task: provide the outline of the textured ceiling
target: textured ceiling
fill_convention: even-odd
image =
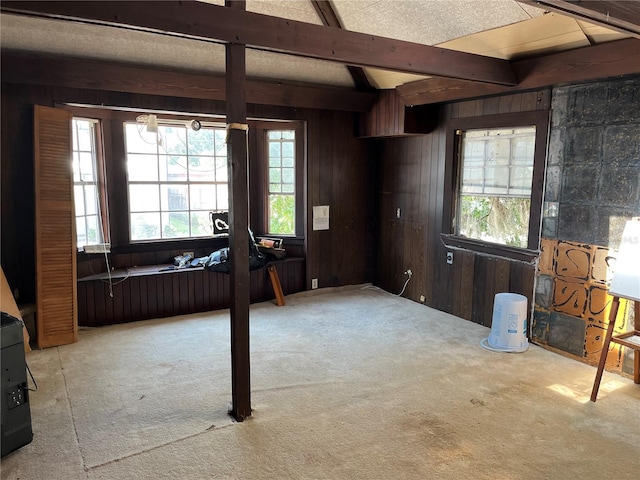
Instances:
[[[529,54],[565,49],[620,38],[615,32],[557,15],[544,15],[544,11],[510,0],[332,0],[344,28],[353,31],[502,58],[510,59]],[[0,19],[0,44],[3,49],[64,55],[219,74],[224,73],[224,47],[220,44],[101,26],[3,14]],[[353,86],[353,80],[345,66],[340,64],[249,49],[247,53],[247,74],[249,78],[300,82],[338,86]],[[321,22],[310,0],[247,0],[248,11],[317,24]],[[364,69],[373,85],[379,88],[390,88],[427,77],[370,69]],[[223,5],[225,0],[207,0],[212,4]]]

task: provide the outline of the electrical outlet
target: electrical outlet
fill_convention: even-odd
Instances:
[[[411,269],[409,269],[405,271],[405,275],[408,275],[410,277],[412,276],[412,272]]]
[[[452,251],[448,251],[446,255],[446,260],[447,264],[452,265],[453,263],[453,253]]]
[[[424,295],[420,295],[420,298],[419,296],[420,303],[424,303],[426,299]]]
[[[317,289],[318,287],[318,280],[317,278],[313,278],[311,284],[311,288],[313,289]]]
[[[396,216],[397,218],[401,218],[401,209],[399,208],[397,208],[396,212]]]

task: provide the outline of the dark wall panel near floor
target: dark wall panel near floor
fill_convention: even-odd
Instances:
[[[379,220],[376,247],[376,284],[393,293],[400,293],[407,276],[403,273],[408,269],[412,269],[412,276],[403,295],[415,301],[423,300],[425,304],[490,327],[494,294],[509,291],[526,295],[530,303],[533,295],[534,266],[518,261],[455,249],[453,265],[446,264],[447,249],[441,241],[441,233],[449,233],[443,225],[447,204],[452,199],[446,198],[445,174],[454,158],[447,158],[446,144],[447,122],[452,119],[550,109],[550,90],[523,93],[454,103],[441,106],[438,125],[431,134],[413,137],[378,140],[380,156]]]

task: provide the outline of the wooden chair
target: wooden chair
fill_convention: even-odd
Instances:
[[[640,301],[628,300],[634,302],[634,329],[618,335],[613,335],[621,296],[614,296],[609,317],[609,322],[595,379],[591,395],[590,400],[596,402],[598,392],[608,353],[611,341],[634,350],[634,362],[633,379],[635,384],[640,384]]]

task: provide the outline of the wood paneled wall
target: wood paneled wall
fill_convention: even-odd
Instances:
[[[201,312],[229,308],[230,304],[230,275],[201,269],[193,270],[188,269],[178,272],[157,273],[125,278],[113,278],[113,296],[110,295],[110,286],[107,279],[82,280],[78,281],[78,323],[83,326],[98,326]],[[286,295],[304,290],[305,279],[303,259],[288,259],[275,264],[284,294]],[[275,297],[266,267],[250,272],[250,303],[267,301]]]
[[[304,120],[306,124],[307,152],[305,178],[305,193],[308,200],[305,217],[308,227],[302,247],[295,248],[307,258],[305,286],[310,289],[312,278],[318,278],[319,286],[346,285],[373,281],[373,272],[377,163],[367,148],[367,141],[355,137],[357,114],[348,112],[248,105],[248,115],[253,118]],[[72,103],[119,106],[199,113],[224,113],[224,102],[60,87],[34,86],[2,83],[2,186],[2,263],[12,287],[20,290],[20,302],[33,302],[35,298],[33,183],[33,104],[54,106],[58,103]],[[331,229],[327,231],[311,231],[311,210],[313,205],[329,205],[331,209]],[[151,246],[146,252],[153,252],[157,249],[186,251],[195,249],[172,243],[168,246]],[[122,215],[116,206],[110,205],[110,215]],[[120,246],[120,253],[128,253],[132,250]],[[115,232],[120,239],[123,232]],[[136,247],[136,253],[144,253]],[[125,169],[123,162],[118,168]]]
[[[413,274],[404,296],[418,302],[423,294],[427,305],[484,325],[490,325],[495,293],[509,291],[526,295],[531,303],[534,286],[534,266],[518,261],[460,250],[453,251],[454,261],[451,266],[446,263],[447,249],[441,241],[440,233],[449,233],[443,213],[452,199],[445,198],[445,174],[453,159],[447,157],[446,144],[447,123],[449,119],[550,109],[550,90],[531,92],[448,104],[441,108],[438,126],[431,134],[414,137],[379,140],[381,157],[378,230],[376,284],[393,293],[399,293],[406,279],[404,272],[410,268]]]

